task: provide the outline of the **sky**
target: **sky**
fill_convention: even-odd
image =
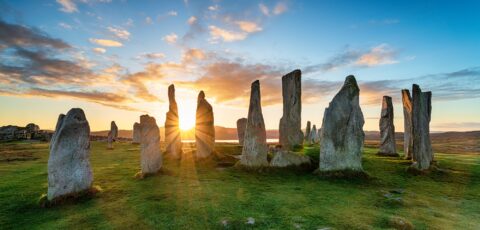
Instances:
[[[418,83],[423,91],[433,91],[431,131],[457,131],[480,130],[480,1],[343,1],[339,0],[301,1],[285,0],[259,1],[127,0],[72,0],[0,1],[0,125],[25,125],[33,121],[43,129],[54,129],[58,115],[76,107],[84,109],[92,131],[109,129],[111,120],[115,120],[120,129],[131,129],[141,114],[147,113],[155,117],[159,126],[163,126],[168,108],[167,87],[175,83],[181,128],[188,129],[194,124],[197,94],[202,90],[213,107],[216,126],[235,127],[237,119],[247,116],[251,82],[260,80],[263,113],[267,129],[277,129],[282,114],[281,77],[296,69],[302,70],[302,127],[308,120],[320,127],[325,109],[342,84],[347,75],[355,75],[360,87],[360,103],[365,119],[364,130],[377,130],[383,95],[393,97],[396,131],[403,131],[403,113],[400,90]]]

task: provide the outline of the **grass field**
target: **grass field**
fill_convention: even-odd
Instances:
[[[94,184],[101,187],[103,191],[92,198],[51,208],[41,208],[38,203],[39,197],[47,191],[47,176],[48,144],[29,142],[0,143],[0,228],[39,229],[259,229],[316,229],[329,227],[337,229],[374,229],[393,228],[395,220],[401,219],[414,225],[416,229],[480,229],[480,155],[443,154],[437,152],[435,156],[439,165],[444,170],[421,176],[414,176],[406,173],[407,161],[400,159],[375,156],[376,149],[366,147],[363,159],[364,168],[372,178],[368,180],[327,179],[318,177],[311,172],[279,170],[258,173],[245,172],[234,168],[219,168],[196,164],[191,157],[192,146],[185,146],[185,156],[181,162],[165,162],[163,174],[139,180],[133,177],[139,170],[139,146],[126,143],[115,143],[115,150],[106,150],[105,142],[92,142],[91,161],[94,173]],[[230,154],[239,154],[241,150],[239,146],[224,144],[217,146],[219,152]],[[318,146],[305,148],[306,154],[318,158]],[[254,218],[254,225],[246,223],[248,218]]]

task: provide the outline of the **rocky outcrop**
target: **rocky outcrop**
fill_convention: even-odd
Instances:
[[[311,126],[311,122],[309,121],[307,121],[306,130],[304,140],[305,138],[305,143],[307,144],[311,144],[310,140]]]
[[[401,91],[402,95],[403,108],[404,120],[404,155],[405,159],[412,159],[413,151],[413,137],[412,133],[413,129],[412,122],[412,99],[410,95],[410,93],[408,89],[404,89]]]
[[[132,139],[132,143],[137,144],[139,144],[141,139],[141,127],[140,123],[136,122],[135,122],[133,126],[133,132]]]
[[[268,166],[267,155],[268,151],[268,147],[266,141],[266,133],[262,110],[261,106],[260,85],[259,80],[253,82],[251,86],[251,92],[247,123],[246,128],[244,139],[244,143],[241,157],[239,163],[241,165],[249,167],[257,167]]]
[[[380,136],[380,145],[378,154],[385,156],[398,156],[398,153],[396,151],[395,130],[394,123],[394,114],[393,107],[392,98],[388,96],[383,96],[381,114],[379,122]]]
[[[412,127],[413,135],[413,163],[411,167],[421,171],[429,169],[434,158],[431,143],[429,126],[431,118],[431,99],[432,95],[431,92],[422,92],[418,85],[414,84],[412,91],[412,119],[413,129]]]
[[[281,167],[279,168],[286,167],[297,166],[306,165],[310,165],[311,161],[309,157],[302,154],[285,150],[278,150],[274,155],[270,163],[271,168],[272,167]]]
[[[50,153],[48,163],[48,186],[47,199],[51,201],[56,198],[84,191],[91,188],[93,180],[93,176],[89,160],[90,150],[90,142],[89,138],[90,130],[89,124],[82,109],[74,108],[69,111],[67,115],[61,114],[58,119],[55,131],[50,144]]]
[[[364,119],[363,114],[359,105],[359,94],[360,90],[354,76],[350,75],[346,79],[343,86],[330,103],[328,108],[325,109],[322,125],[319,166],[320,173],[332,171],[352,171],[363,172],[362,163],[362,156],[363,144],[365,135],[363,131]]]
[[[118,136],[118,128],[116,124],[115,125],[115,121],[111,121],[111,127],[107,137],[108,149],[113,149],[113,142],[116,141],[116,140]]]
[[[141,174],[144,175],[155,174],[161,169],[162,165],[162,157],[160,145],[160,131],[156,123],[155,118],[147,115],[142,115],[140,118],[140,131],[141,135],[140,139],[141,147]]]
[[[302,146],[304,137],[303,133],[301,129],[301,71],[300,70],[295,70],[282,77],[282,85],[283,107],[283,115],[280,120],[279,129],[279,143],[284,150],[292,150],[301,146]]]
[[[215,140],[214,115],[212,107],[205,98],[205,95],[203,91],[200,91],[197,101],[196,118],[195,132],[196,148],[196,158],[199,159],[211,157],[214,150]]]
[[[236,125],[237,123],[237,132],[238,136],[239,144],[243,146],[244,142],[244,138],[247,121],[247,118],[240,118],[239,120],[238,118]]]
[[[177,104],[175,98],[175,89],[173,84],[168,87],[169,110],[166,114],[165,129],[165,133],[166,151],[169,156],[174,159],[180,159],[182,155],[182,145],[180,132],[179,125],[179,120],[178,109]]]

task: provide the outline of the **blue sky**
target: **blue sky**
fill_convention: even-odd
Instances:
[[[163,123],[167,106],[165,102],[167,85],[176,83],[179,106],[185,122],[191,122],[194,116],[196,96],[199,90],[205,90],[208,99],[213,103],[217,125],[235,127],[235,120],[247,114],[249,84],[256,79],[260,79],[267,128],[277,128],[281,109],[280,76],[298,68],[303,71],[303,121],[311,120],[320,127],[324,109],[347,75],[354,74],[360,83],[362,108],[366,118],[365,130],[377,130],[382,95],[391,95],[394,99],[397,131],[403,130],[400,90],[416,82],[425,90],[433,90],[433,104],[432,131],[480,129],[480,17],[478,13],[480,1],[291,1],[285,0],[263,1],[205,1],[53,0],[49,1],[0,1],[0,17],[4,34],[0,36],[0,58],[4,59],[0,74],[0,105],[5,113],[0,120],[0,125],[34,122],[45,128],[53,128],[58,113],[63,113],[72,107],[83,107],[94,130],[107,129],[111,119],[117,120],[120,128],[129,129],[141,113],[150,113]],[[42,111],[34,115],[17,107],[21,105],[30,108],[38,108]],[[18,31],[7,36],[4,31]],[[15,74],[10,70],[15,67]]]

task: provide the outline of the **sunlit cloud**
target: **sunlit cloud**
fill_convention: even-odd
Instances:
[[[250,33],[261,31],[262,31],[262,29],[257,23],[249,21],[237,21],[236,23],[240,28],[241,30],[245,32]]]
[[[167,56],[163,53],[143,53],[136,57],[139,59],[152,59],[150,60],[157,59],[162,59],[166,57]]]
[[[103,54],[106,53],[106,49],[105,48],[97,47],[92,49],[95,53],[99,54]]]
[[[276,4],[273,10],[273,14],[278,15],[282,14],[287,11],[287,7],[285,3],[281,2],[280,2]]]
[[[279,15],[283,14],[284,13],[288,10],[288,8],[285,2],[277,2],[273,8],[271,9],[266,5],[262,3],[259,4],[259,8],[262,14],[266,16]]]
[[[78,12],[78,10],[76,4],[71,0],[56,0],[57,3],[61,5],[61,6],[60,10],[64,12],[69,13]]]
[[[197,20],[198,19],[194,16],[191,16],[187,21],[188,24],[190,25],[194,24]]]
[[[362,55],[356,60],[355,64],[359,65],[360,66],[369,66],[369,67],[373,66],[389,64],[393,64],[399,62],[395,60],[395,58],[396,52],[392,49],[386,44],[382,44],[372,48],[369,52]]]
[[[117,38],[125,40],[129,40],[130,34],[130,32],[124,29],[116,27],[107,27],[107,29],[117,37]]]
[[[119,47],[123,46],[123,44],[117,41],[105,39],[98,39],[90,38],[89,41],[94,44],[107,47]]]
[[[174,33],[170,33],[172,34],[169,34],[163,37],[162,40],[163,40],[168,43],[171,44],[175,44],[177,42],[178,36]]]
[[[247,37],[247,33],[241,32],[231,31],[227,30],[211,25],[210,27],[209,25],[210,33],[212,40],[222,40],[226,42],[231,42],[236,41],[243,40]]]

